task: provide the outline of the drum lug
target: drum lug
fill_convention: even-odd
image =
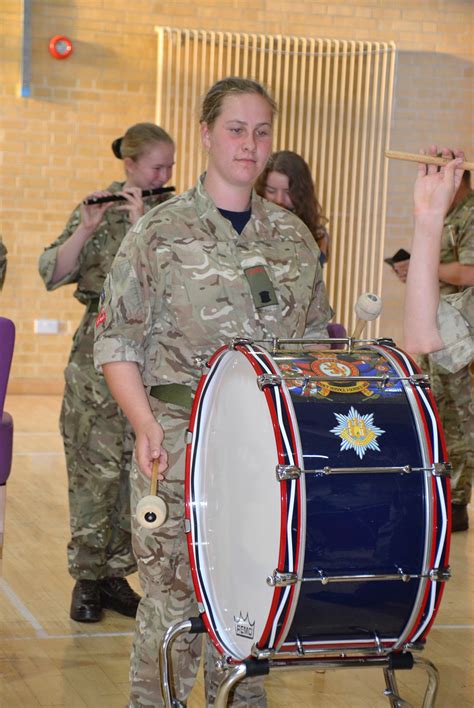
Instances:
[[[260,390],[263,390],[267,386],[280,386],[283,379],[279,376],[270,374],[263,374],[257,377],[257,383]]]
[[[298,578],[296,573],[288,572],[281,572],[276,569],[273,574],[267,577],[266,581],[269,586],[274,587],[284,587],[293,585],[298,582]]]
[[[184,521],[185,532],[186,534],[190,533],[191,529],[191,524],[190,520],[186,518]]]
[[[438,582],[444,582],[448,581],[451,577],[451,571],[449,566],[447,567],[437,568],[433,568],[429,573],[429,577],[431,581]]]
[[[451,463],[448,462],[444,463],[434,463],[432,467],[432,473],[434,476],[445,477],[451,477],[452,473],[452,467]]]
[[[206,358],[201,356],[195,356],[193,360],[195,367],[200,369],[203,374],[206,373],[210,369],[209,364]]]
[[[238,345],[244,345],[242,346],[252,345],[255,341],[249,338],[233,338],[228,346],[229,350],[235,350]]]
[[[426,374],[414,374],[408,377],[408,381],[411,385],[416,386],[418,385],[422,388],[428,388],[430,385],[430,376]]]
[[[299,479],[302,473],[301,469],[297,466],[291,465],[276,465],[276,473],[277,481],[281,482],[283,481]]]
[[[272,659],[276,653],[274,649],[260,649],[255,643],[251,649],[251,656],[259,660]]]
[[[185,435],[185,444],[187,445],[192,443],[193,439],[193,432],[189,430],[186,430]]]

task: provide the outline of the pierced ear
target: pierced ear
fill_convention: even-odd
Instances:
[[[200,123],[200,126],[201,142],[204,148],[204,149],[209,150],[210,148],[210,131],[209,127],[207,123],[203,121],[203,122]]]

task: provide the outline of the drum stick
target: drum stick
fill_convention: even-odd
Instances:
[[[452,158],[440,157],[435,156],[412,153],[387,150],[384,154],[387,158],[406,161],[443,166],[450,162]],[[460,169],[474,171],[474,162],[463,161],[459,166]]]
[[[140,499],[137,505],[135,516],[141,526],[150,530],[157,528],[163,524],[167,517],[167,506],[164,499],[157,496],[158,488],[158,470],[159,462],[156,458],[153,462],[151,482],[150,485],[150,494]]]
[[[158,467],[159,463],[157,459],[153,459],[152,474],[150,486],[150,496],[157,496],[158,486]]]
[[[376,319],[379,315],[382,309],[382,301],[380,297],[371,293],[362,293],[359,297],[354,308],[357,316],[356,326],[352,335],[352,339],[359,339],[367,322]]]

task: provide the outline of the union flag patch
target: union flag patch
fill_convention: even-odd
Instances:
[[[104,308],[102,307],[99,312],[97,316],[95,325],[96,327],[97,328],[106,322],[106,313]]]

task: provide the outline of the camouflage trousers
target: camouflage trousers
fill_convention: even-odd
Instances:
[[[151,404],[155,414],[165,431],[165,446],[169,455],[169,467],[166,480],[159,483],[159,495],[165,499],[168,507],[167,521],[158,529],[150,530],[139,527],[133,513],[138,501],[150,492],[150,480],[143,477],[134,460],[131,475],[133,548],[137,559],[139,576],[144,595],[138,608],[136,628],[132,651],[130,673],[131,689],[130,708],[163,706],[160,685],[158,659],[160,642],[169,626],[199,614],[193,588],[184,529],[184,479],[185,457],[184,439],[190,413],[181,407],[152,399]],[[201,635],[185,635],[175,642],[172,656],[174,681],[178,699],[185,701],[192,689],[199,664],[203,639]],[[267,706],[261,677],[241,681],[228,705],[235,706]],[[219,655],[206,636],[205,668],[206,706],[213,705],[218,686],[223,676],[214,666]]]
[[[465,367],[455,373],[448,373],[426,357],[421,357],[420,362],[420,367],[430,375],[432,389],[439,411],[441,423],[444,431],[449,460],[453,469],[451,480],[451,495],[453,504],[469,504],[471,497],[472,478],[474,463],[474,403],[472,393],[472,380],[469,367]]]
[[[73,578],[98,579],[105,577],[122,577],[136,571],[136,563],[132,552],[130,517],[130,492],[129,477],[134,440],[132,430],[108,390],[104,380],[96,373],[91,365],[80,366],[75,362],[69,364],[65,372],[66,384],[60,419],[60,426],[63,437],[68,476],[71,539],[68,545],[68,559],[69,571]]]

